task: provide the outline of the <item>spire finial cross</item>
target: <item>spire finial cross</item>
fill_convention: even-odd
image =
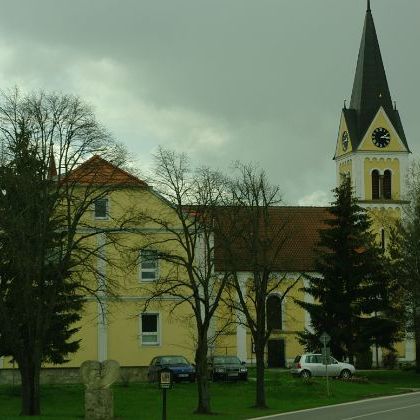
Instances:
[[[370,0],[367,0],[367,11],[371,11],[370,2]]]

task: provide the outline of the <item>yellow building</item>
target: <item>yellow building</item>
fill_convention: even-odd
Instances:
[[[168,203],[145,182],[99,158],[95,157],[78,168],[79,173],[93,163],[100,166],[99,174],[120,187],[97,200],[91,212],[84,216],[105,232],[95,236],[96,246],[101,249],[101,254],[95,263],[97,276],[90,280],[102,287],[97,299],[88,297],[77,338],[81,338],[81,347],[66,366],[77,367],[86,359],[115,359],[123,366],[146,366],[155,355],[172,354],[183,354],[192,361],[195,349],[190,308],[182,304],[172,313],[174,297],[164,297],[144,307],[150,296],[144,294],[144,287],[173,268],[155,257],[157,250],[142,248],[142,237],[145,233],[157,235],[168,235],[159,225],[128,223],[125,230],[118,233],[117,247],[114,243],[108,244],[105,230],[124,220],[130,213],[150,211],[172,220],[175,229],[177,221]],[[355,193],[364,207],[369,209],[382,244],[386,247],[386,232],[393,220],[400,217],[405,195],[404,182],[408,166],[408,156],[410,152],[398,111],[392,102],[371,11],[368,6],[360,47],[350,104],[342,109],[334,158],[336,162],[337,185],[344,174],[351,177]],[[312,299],[301,291],[305,283],[303,273],[313,273],[314,247],[318,240],[318,230],[328,216],[327,208],[306,207],[279,207],[273,209],[274,219],[280,222],[287,219],[293,229],[288,241],[278,258],[275,274],[285,278],[285,286],[293,283],[294,287],[283,300],[283,290],[274,291],[267,299],[267,312],[272,314],[268,321],[274,329],[267,346],[267,361],[269,366],[286,366],[303,350],[297,341],[297,333],[310,327],[310,316],[294,303],[294,298],[308,301]],[[218,320],[212,324],[211,334],[218,337],[210,349],[213,353],[236,355],[242,360],[252,363],[255,359],[251,337],[245,325],[237,324],[218,335]],[[414,347],[410,341],[400,349],[401,360],[414,360]],[[245,286],[251,274],[245,261],[239,275]],[[114,284],[113,295],[108,292],[107,281]],[[8,360],[0,360],[0,368],[9,367]]]
[[[145,212],[162,215],[174,229],[177,221],[171,208],[166,201],[145,182],[95,155],[71,173],[69,177],[77,181],[82,189],[87,185],[98,182],[108,193],[95,200],[90,212],[84,215],[85,219],[81,221],[81,229],[96,230],[91,247],[94,252],[93,270],[89,270],[86,281],[96,292],[95,296],[87,295],[80,325],[80,330],[74,338],[81,339],[79,351],[73,355],[65,367],[77,367],[87,359],[100,360],[115,359],[123,366],[147,366],[156,354],[182,354],[192,360],[194,352],[194,345],[191,330],[188,325],[189,312],[186,305],[180,305],[170,314],[175,298],[164,296],[155,302],[148,302],[150,296],[145,294],[144,287],[155,281],[159,277],[165,277],[172,267],[156,258],[158,250],[144,247],[145,235],[167,236],[168,232],[162,231],[161,227],[152,223],[138,223],[138,215]]]

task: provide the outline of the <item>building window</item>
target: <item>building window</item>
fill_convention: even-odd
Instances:
[[[141,314],[140,321],[141,324],[140,328],[141,334],[141,345],[159,345],[160,341],[159,314],[153,313],[145,313]]]
[[[282,330],[282,303],[280,297],[276,295],[269,295],[266,302],[267,324],[267,330]]]
[[[391,171],[389,170],[385,170],[383,178],[383,198],[387,199],[391,199]]]
[[[108,217],[108,199],[106,198],[101,198],[94,201],[94,209],[95,219],[107,219]]]
[[[379,172],[378,170],[374,170],[372,173],[372,199],[379,199],[380,197],[380,179]]]
[[[372,199],[391,199],[392,186],[391,175],[392,175],[390,170],[385,170],[383,175],[380,175],[378,170],[374,170],[372,173]]]
[[[158,277],[158,254],[156,250],[144,249],[140,253],[140,280],[145,281],[155,281]]]

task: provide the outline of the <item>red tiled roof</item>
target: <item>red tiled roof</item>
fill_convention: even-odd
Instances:
[[[97,155],[95,155],[87,160],[66,176],[66,181],[76,182],[85,185],[89,185],[93,184],[98,185],[123,185],[148,187],[147,183],[133,175]]]
[[[315,271],[314,266],[315,248],[319,241],[319,230],[326,227],[325,220],[332,218],[327,207],[270,207],[269,212],[269,226],[265,233],[262,233],[261,223],[259,231],[261,237],[267,238],[269,245],[266,260],[271,262],[272,271],[293,272],[302,272]],[[233,252],[228,251],[222,239],[225,234],[229,236],[227,223],[223,225],[224,233],[215,235],[215,271],[223,271],[233,267],[238,271],[253,271],[252,252],[246,240],[239,238],[234,241],[230,248]],[[234,265],[228,259],[235,258]],[[245,216],[244,223],[249,224]],[[237,214],[236,219],[241,216]]]

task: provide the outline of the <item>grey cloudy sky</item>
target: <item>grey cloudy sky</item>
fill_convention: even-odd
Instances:
[[[77,94],[94,105],[98,117],[128,149],[142,168],[146,168],[157,145],[187,152],[195,162],[225,169],[232,160],[254,161],[266,169],[273,183],[280,184],[286,204],[325,204],[335,183],[335,164],[332,160],[343,100],[350,97],[367,0],[26,0],[0,0],[0,89],[17,85],[26,90],[45,89]],[[411,149],[416,157],[420,150],[419,86],[420,50],[420,0],[370,0],[392,97],[397,103]]]

